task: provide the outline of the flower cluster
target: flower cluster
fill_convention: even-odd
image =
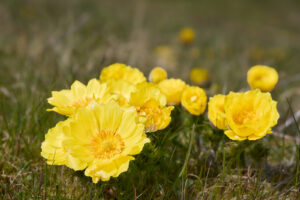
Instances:
[[[41,145],[42,150],[41,154],[47,161],[48,165],[64,165],[75,170],[84,170],[85,175],[91,177],[95,184],[100,180],[107,181],[112,177],[116,177],[128,170],[130,161],[135,159],[134,155],[141,153],[145,144],[150,142],[147,133],[165,129],[171,123],[171,111],[179,104],[192,115],[198,116],[204,113],[207,105],[207,98],[205,90],[197,86],[190,86],[180,79],[169,78],[167,73],[162,67],[155,67],[150,73],[148,82],[142,72],[125,64],[115,63],[103,69],[99,79],[91,79],[86,85],[76,80],[68,90],[54,91],[48,101],[53,107],[47,110],[67,116],[66,120],[60,122],[45,135],[45,140]],[[208,117],[214,126],[222,130],[231,140],[255,140],[263,137],[267,134],[272,132],[271,128],[276,125],[279,117],[276,106],[276,102],[272,100],[270,93],[260,92],[272,89],[277,81],[273,71],[268,68],[260,68],[256,66],[248,71],[248,80],[252,88],[261,88],[244,92],[231,92],[227,95],[215,95],[209,99],[208,108]],[[191,72],[191,76],[195,79],[196,84],[200,84],[204,76],[208,81],[209,73],[199,68]]]
[[[272,99],[271,94],[267,92],[274,88],[278,80],[278,75],[275,69],[266,66],[256,65],[251,68],[248,72],[248,83],[253,90],[245,92],[231,92],[227,95],[216,95],[210,98],[208,105],[208,117],[212,124],[218,128],[224,130],[224,132],[231,140],[257,140],[272,132],[272,128],[276,125],[279,118],[279,114],[276,107],[277,102]]]
[[[59,123],[53,128],[49,130],[42,145],[42,150],[41,155],[46,159],[48,164],[53,165],[65,165],[75,170],[85,170],[85,175],[91,177],[96,184],[100,180],[105,181],[117,176],[128,169],[129,162],[134,159],[133,155],[139,154],[146,143],[150,142],[145,133],[164,129],[168,126],[171,120],[171,112],[174,106],[168,106],[166,97],[154,84],[147,82],[143,73],[137,69],[123,64],[116,63],[104,68],[101,73],[99,80],[95,79],[90,80],[86,86],[77,80],[72,84],[70,89],[52,92],[52,96],[47,100],[53,107],[47,111],[53,111],[68,117],[68,119]]]

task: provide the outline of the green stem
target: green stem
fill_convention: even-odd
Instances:
[[[194,129],[195,131],[195,124],[193,124],[192,131],[190,135],[189,145],[187,153],[185,159],[184,164],[179,175],[180,178],[186,170],[187,165],[189,160],[190,155],[193,141],[195,132]]]

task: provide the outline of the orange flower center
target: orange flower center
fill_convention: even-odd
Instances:
[[[92,139],[91,146],[91,150],[93,154],[96,158],[103,159],[107,159],[111,158],[116,155],[121,153],[124,150],[125,146],[124,142],[119,134],[113,131],[107,130],[102,130]]]
[[[257,113],[252,110],[245,110],[238,112],[234,114],[233,118],[235,122],[236,123],[241,125],[242,124],[248,123],[249,122],[253,122],[257,120],[258,118],[258,117]]]
[[[92,98],[90,97],[84,97],[80,99],[79,99],[74,102],[73,102],[72,106],[75,107],[80,108],[78,107],[83,107],[87,106],[90,102],[91,100],[92,102]]]

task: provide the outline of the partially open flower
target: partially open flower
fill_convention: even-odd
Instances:
[[[167,99],[167,103],[170,105],[177,105],[180,103],[182,94],[186,86],[185,82],[179,79],[166,79],[158,83],[158,87],[161,91],[166,97]]]
[[[145,83],[138,85],[138,88],[136,92],[132,93],[130,100],[130,105],[135,107],[137,111],[139,116],[145,119],[144,122],[146,131],[150,132],[154,132],[158,130],[162,130],[168,126],[171,120],[171,112],[174,107],[172,106],[166,106],[167,102],[166,98],[156,86],[152,84],[146,83],[148,84]]]
[[[186,87],[182,95],[181,102],[182,106],[189,112],[194,115],[199,115],[203,113],[204,113],[207,103],[207,97],[205,91],[201,88],[194,86],[189,86],[187,87]]]
[[[268,92],[272,90],[274,88],[278,81],[278,75],[277,71],[273,68],[267,66],[261,65],[257,65],[250,68],[247,74],[247,79],[248,83],[252,89],[259,89],[264,92]]]
[[[180,31],[179,36],[179,38],[182,43],[187,45],[193,43],[195,39],[195,31],[191,28],[190,28],[186,27],[188,28],[184,28]]]
[[[220,95],[220,94],[218,95],[213,96],[215,97],[210,97],[208,105],[208,117],[209,119],[212,123],[215,126],[219,129],[226,129],[227,125],[225,114],[224,106],[225,102],[225,95]]]
[[[126,81],[122,80],[121,80],[110,79],[104,82],[105,84],[106,82],[108,90],[111,94],[116,96],[116,100],[120,106],[129,106],[129,104],[131,93],[133,93],[137,89],[136,85],[130,83]]]
[[[277,102],[273,101],[270,93],[263,93],[258,90],[253,90],[243,93],[237,93],[231,92],[226,96],[224,109],[228,126],[228,130],[225,131],[225,133],[230,139],[235,140],[255,140],[264,137],[268,133],[272,133],[271,128],[276,125],[279,117],[279,114],[276,107]]]
[[[123,80],[133,84],[136,84],[141,83],[146,81],[146,79],[143,73],[136,68],[133,68],[124,64],[116,63],[115,63],[103,69],[100,75],[100,81],[106,81],[112,79],[119,80]]]
[[[149,75],[149,81],[153,82],[154,83],[158,83],[163,80],[167,79],[167,73],[163,68],[159,67],[156,67],[152,69]]]

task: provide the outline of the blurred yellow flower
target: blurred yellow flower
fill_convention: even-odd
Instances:
[[[85,175],[92,177],[94,184],[100,180],[107,181],[112,177],[116,177],[123,172],[128,171],[129,162],[135,158],[131,155],[139,154],[142,150],[145,143],[150,142],[144,132],[144,125],[137,121],[138,117],[134,108],[124,108],[113,102],[111,102],[105,105],[95,104],[93,108],[80,109],[75,115],[50,130],[48,134],[51,134],[51,138],[47,136],[42,146],[42,156],[48,160],[48,164],[58,163],[62,159],[66,160],[60,164],[68,163],[68,167],[77,170],[85,170]],[[65,158],[56,158],[56,146],[62,147],[67,156]],[[53,159],[48,157],[53,155]],[[63,137],[60,136],[62,133]]]
[[[194,115],[200,115],[200,114],[204,113],[207,103],[207,97],[205,92],[202,88],[194,86],[189,86],[185,88],[182,95],[181,102],[182,106],[189,112]]]
[[[165,96],[166,96],[168,105],[177,105],[180,103],[182,94],[186,86],[185,82],[179,79],[166,79],[158,83],[158,87]]]
[[[166,98],[156,86],[152,84],[146,83],[138,85],[139,89],[135,92],[131,94],[130,105],[136,107],[139,116],[145,119],[144,122],[146,131],[150,132],[154,132],[158,130],[162,130],[168,126],[171,120],[171,112],[174,107],[172,106],[166,106],[167,102]]]
[[[263,93],[259,90],[253,90],[243,93],[237,93],[231,92],[226,96],[225,101],[225,112],[226,118],[228,125],[228,130],[225,131],[225,133],[230,139],[235,140],[255,140],[259,139],[263,137],[268,133],[272,133],[271,128],[276,125],[279,117],[279,114],[276,107],[277,102],[272,100],[270,93]]]
[[[196,84],[201,85],[208,83],[210,81],[210,77],[208,71],[206,69],[198,67],[193,68],[190,72],[190,78],[192,82]]]
[[[106,103],[113,99],[117,98],[110,94],[107,88],[107,84],[100,84],[98,80],[93,79],[88,82],[87,86],[76,80],[71,86],[70,90],[52,91],[52,97],[48,98],[48,103],[55,107],[46,110],[49,111],[54,111],[63,115],[70,116],[75,113],[78,108],[89,106],[94,104],[95,102],[100,103]]]
[[[224,106],[225,102],[225,95],[220,95],[220,94],[218,95],[213,96],[215,97],[210,97],[208,105],[208,117],[210,121],[211,121],[213,125],[220,129],[226,129],[227,125],[225,114]]]
[[[159,67],[156,67],[152,69],[149,75],[149,81],[154,82],[152,83],[157,83],[163,80],[167,79],[167,73],[163,68]]]
[[[272,90],[274,88],[278,81],[278,75],[277,71],[273,68],[267,66],[261,65],[256,65],[252,67],[251,67],[248,72],[247,75],[247,79],[248,83],[252,89],[259,89],[264,92],[268,92]]]
[[[133,84],[136,84],[147,81],[143,73],[136,68],[133,68],[124,64],[116,63],[115,63],[103,69],[100,75],[100,81],[106,81],[112,79],[119,80],[123,80]]]
[[[170,46],[164,45],[158,45],[154,50],[154,55],[156,59],[156,64],[160,66],[164,66],[167,70],[174,70],[176,67],[176,53]]]
[[[186,45],[193,43],[195,39],[195,31],[191,28],[186,27],[188,28],[183,28],[179,33],[179,37],[180,41],[184,44],[188,44]]]

